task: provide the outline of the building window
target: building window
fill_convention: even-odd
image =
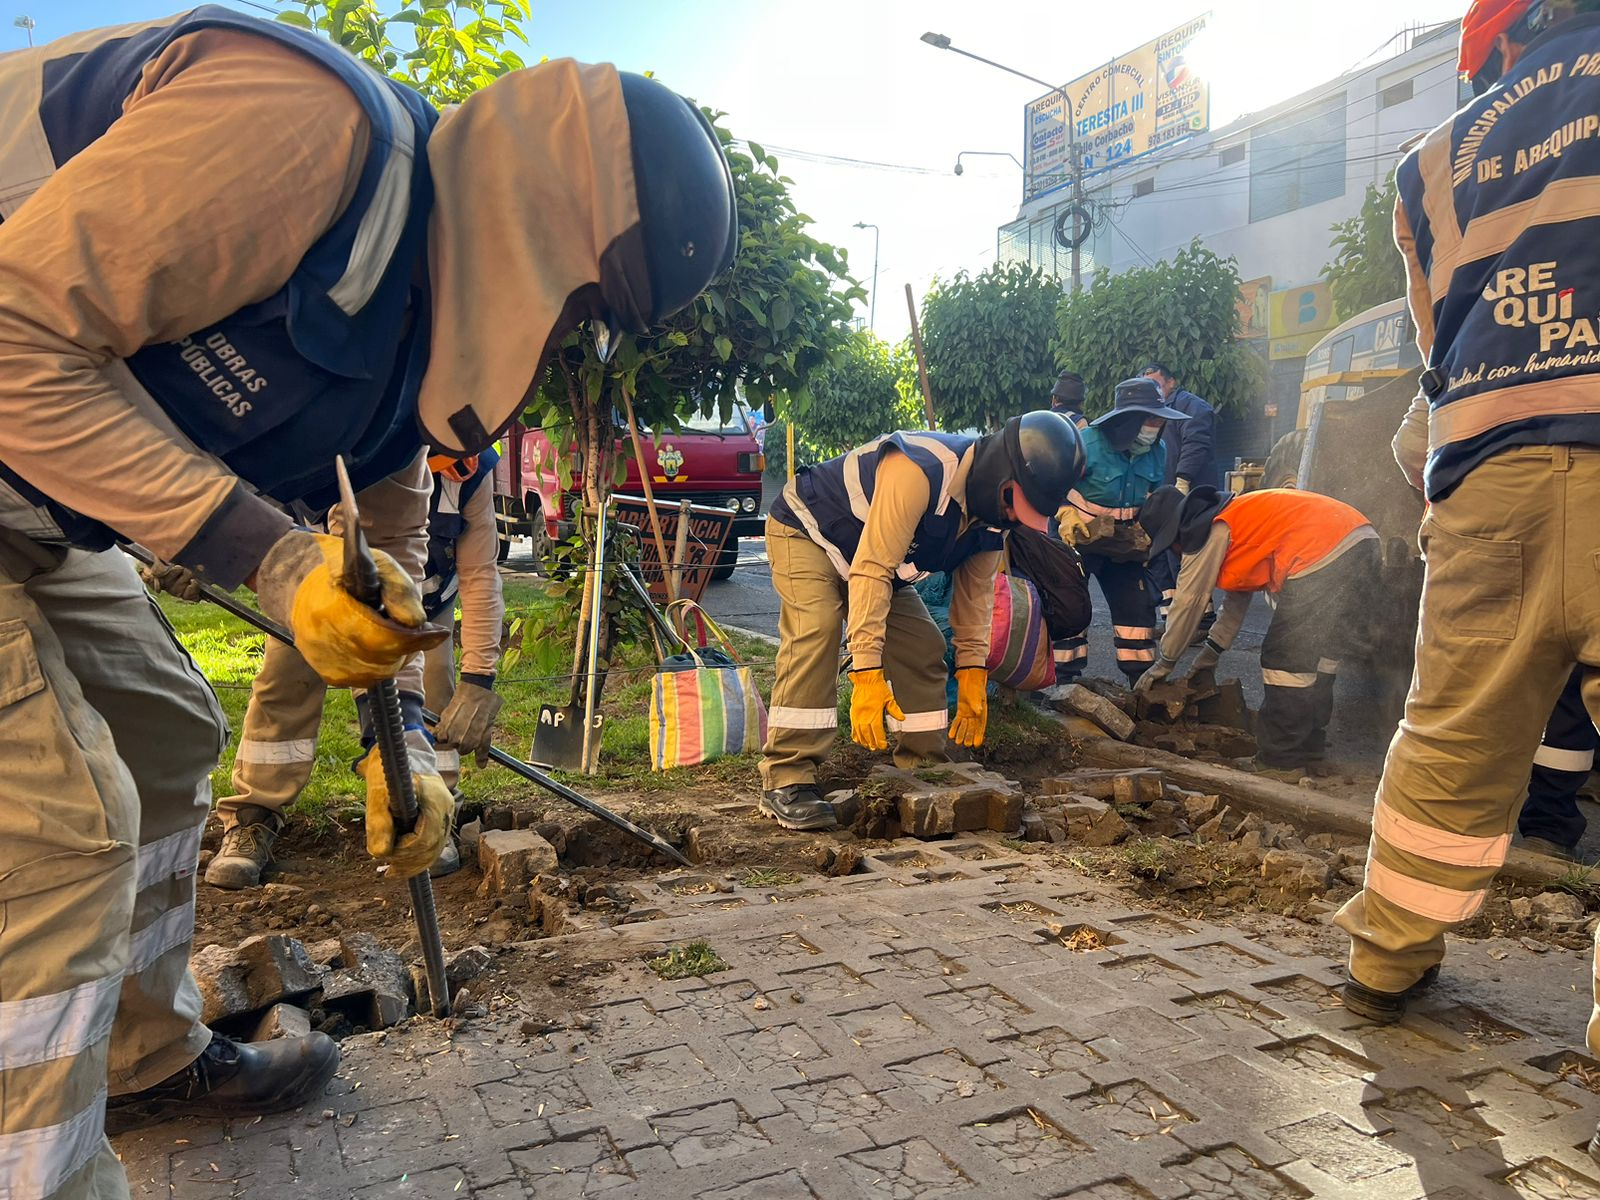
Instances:
[[[1458,108],[1470,102],[1476,98],[1472,85],[1471,80],[1463,76],[1458,76],[1457,83],[1457,104]]]
[[[1227,167],[1244,161],[1247,156],[1247,143],[1241,142],[1222,149],[1219,154],[1219,167]]]
[[[1137,198],[1151,194],[1155,189],[1155,178],[1151,176],[1137,181],[1132,186],[1132,197]]]
[[[1413,80],[1405,79],[1382,90],[1379,95],[1379,109],[1386,109],[1413,99]]]
[[[1251,138],[1250,169],[1250,222],[1261,221],[1339,197],[1346,191],[1346,95],[1341,94],[1291,112],[1256,131]]]

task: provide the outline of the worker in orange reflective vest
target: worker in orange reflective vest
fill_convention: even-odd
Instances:
[[[1194,662],[1193,673],[1211,672],[1238,632],[1255,593],[1265,591],[1275,611],[1260,653],[1265,696],[1258,719],[1258,769],[1297,777],[1324,759],[1339,652],[1361,648],[1365,641],[1363,611],[1377,578],[1380,545],[1375,529],[1357,509],[1329,497],[1292,489],[1265,489],[1236,496],[1208,486],[1195,486],[1187,497],[1175,486],[1160,488],[1142,505],[1139,520],[1150,538],[1152,556],[1175,544],[1183,555],[1174,599],[1157,660],[1135,685],[1143,691],[1169,676],[1193,637],[1215,588],[1226,593],[1221,611]]]

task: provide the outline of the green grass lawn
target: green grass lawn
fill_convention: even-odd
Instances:
[[[496,743],[517,757],[528,759],[540,704],[564,704],[568,698],[573,642],[570,619],[538,583],[506,581],[507,621],[521,620],[520,655],[496,683],[504,702],[497,724]],[[664,792],[708,778],[755,784],[755,758],[746,755],[690,769],[651,773],[648,756],[648,703],[655,658],[650,647],[630,647],[620,654],[602,698],[606,716],[599,776],[560,776],[580,789],[587,784]],[[163,594],[159,601],[181,640],[216,689],[234,733],[212,780],[216,796],[230,795],[233,759],[253,680],[261,665],[266,637],[213,605],[183,603]],[[342,806],[359,804],[362,787],[349,765],[361,752],[353,698],[347,690],[329,691],[311,782],[293,811],[317,825],[326,823]],[[482,770],[465,764],[460,789],[470,798],[510,800],[538,794],[538,788],[494,764]],[[742,661],[753,664],[763,696],[771,694],[773,647],[761,640],[731,635]]]

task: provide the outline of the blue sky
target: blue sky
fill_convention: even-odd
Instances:
[[[858,220],[881,226],[877,331],[896,339],[907,330],[904,284],[921,294],[931,277],[981,269],[994,257],[995,227],[1014,218],[1020,199],[1021,171],[1003,157],[969,158],[961,178],[950,171],[960,150],[1021,153],[1023,106],[1040,88],[919,42],[925,29],[948,34],[956,44],[1043,78],[1066,81],[1206,11],[1213,11],[1212,76],[1214,125],[1285,99],[1353,66],[1407,24],[1445,20],[1464,13],[1467,0],[1342,0],[1337,6],[1248,0],[1147,0],[1138,5],[1091,4],[1084,0],[671,0],[534,0],[528,55],[614,61],[625,69],[652,70],[668,85],[727,112],[728,127],[776,152],[819,236],[847,249],[856,277],[869,283],[873,262],[873,231],[853,228]],[[28,12],[38,41],[86,28],[163,16],[183,6],[159,0],[5,0],[0,10],[0,48],[25,44],[9,19]]]

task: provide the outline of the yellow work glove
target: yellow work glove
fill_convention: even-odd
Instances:
[[[883,750],[887,748],[885,716],[898,720],[904,720],[904,714],[895,700],[884,672],[880,669],[851,671],[849,675],[853,686],[851,702],[851,729],[853,741],[870,750]]]
[[[1065,506],[1057,512],[1058,530],[1062,541],[1069,546],[1075,546],[1092,540],[1088,523],[1083,513],[1071,504]]]
[[[277,542],[261,564],[258,590],[264,610],[288,624],[301,655],[325,682],[333,686],[367,687],[394,676],[410,657],[448,638],[450,631],[427,625],[419,590],[401,566],[388,553],[372,550],[380,578],[383,614],[364,604],[344,589],[341,580],[344,546],[341,538],[294,529]]]
[[[454,801],[450,790],[439,775],[412,772],[413,786],[419,810],[413,831],[396,838],[395,824],[390,805],[390,796],[378,748],[374,747],[357,765],[356,770],[367,781],[366,820],[367,852],[378,861],[390,865],[392,877],[406,879],[427,871],[439,857],[449,833]]]
[[[974,666],[958,669],[956,674],[957,686],[956,714],[950,730],[950,739],[960,745],[973,748],[981,747],[985,736],[988,712],[987,696],[988,674],[986,668]]]

